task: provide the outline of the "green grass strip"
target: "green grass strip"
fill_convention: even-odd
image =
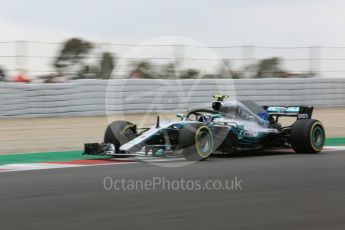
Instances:
[[[20,154],[12,154],[0,155],[0,165],[9,164],[31,163],[50,162],[58,162],[75,160],[86,159],[99,159],[110,158],[107,156],[96,156],[82,155],[82,151],[62,151],[58,152],[47,152]],[[327,138],[325,145],[328,146],[334,146],[345,145],[345,138]]]
[[[327,146],[334,146],[345,145],[345,138],[327,138],[325,144]]]
[[[0,155],[0,165],[9,164],[31,163],[48,162],[58,162],[74,160],[87,159],[97,159],[110,158],[107,156],[100,156],[82,155],[82,151],[62,151],[60,152],[42,152],[38,153],[16,154],[12,154]]]

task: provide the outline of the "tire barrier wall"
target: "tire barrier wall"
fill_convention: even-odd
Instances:
[[[40,84],[0,83],[0,117],[41,117],[64,116],[90,116],[110,114],[133,113],[141,113],[149,111],[162,112],[176,112],[188,108],[210,106],[210,102],[213,101],[212,95],[216,93],[222,93],[241,100],[253,100],[262,105],[312,105],[317,107],[332,106],[345,106],[345,79],[339,78],[310,78],[290,79],[197,79],[175,80],[149,79],[136,79],[92,80],[76,80],[68,83]]]

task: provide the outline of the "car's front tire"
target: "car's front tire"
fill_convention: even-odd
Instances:
[[[186,158],[188,160],[194,161],[198,161],[203,160],[207,158],[213,153],[214,149],[214,140],[212,130],[208,127],[204,125],[200,124],[195,124],[191,125],[187,125],[182,128],[179,135],[179,143],[181,150],[183,154]]]
[[[291,129],[290,138],[290,142],[295,152],[300,153],[319,153],[323,148],[325,141],[325,131],[321,122],[317,120],[311,119],[302,119],[296,121],[293,125]]]

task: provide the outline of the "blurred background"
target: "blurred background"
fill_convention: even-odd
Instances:
[[[180,44],[131,44],[103,43],[91,42],[82,38],[72,38],[60,43],[29,41],[16,41],[0,42],[0,55],[2,81],[13,81],[17,73],[24,71],[31,80],[37,82],[54,82],[51,78],[56,77],[55,81],[58,82],[75,79],[109,79],[113,72],[117,73],[116,78],[153,78],[140,72],[140,69],[157,72],[161,78],[169,79],[182,78],[192,78],[200,73],[202,78],[217,78],[225,76],[225,70],[229,71],[229,76],[235,79],[242,78],[287,78],[296,77],[300,78],[313,77],[343,77],[345,70],[343,66],[345,62],[345,47],[330,47],[312,46],[302,47],[254,46],[250,45],[242,46],[214,46],[210,47],[204,46],[199,47]],[[140,54],[130,57],[123,57],[131,48],[140,46],[149,47],[150,51],[155,53],[163,48],[172,55],[149,57]],[[203,52],[204,49],[209,49],[218,54],[217,58],[191,58],[187,55],[192,52]],[[118,59],[126,62],[126,67],[117,71],[116,66]],[[195,64],[196,60],[203,68],[207,66],[207,71],[202,71]]]
[[[117,73],[116,78],[152,78],[152,76],[140,73],[140,69],[155,72],[165,79],[192,78],[200,73],[202,78],[215,78],[223,77],[228,69],[229,76],[235,79],[242,78],[287,78],[296,77],[300,78],[313,77],[343,77],[345,69],[341,67],[345,64],[345,47],[323,47],[319,46],[297,47],[241,46],[215,46],[211,47],[174,44],[131,44],[101,43],[91,42],[82,38],[70,38],[64,42],[58,43],[30,41],[16,41],[0,42],[0,49],[1,71],[3,81],[13,81],[16,74],[24,71],[31,80],[37,82],[53,82],[51,78],[56,77],[55,81],[58,82],[75,79],[109,79],[113,72]],[[165,55],[150,57],[140,54],[130,57],[123,57],[132,47],[149,47],[150,51],[155,53],[163,48],[172,55]],[[206,49],[210,49],[217,54],[218,58],[189,58],[188,53],[202,52]],[[126,61],[126,67],[116,70],[117,60]],[[207,71],[201,71],[194,62],[207,67]]]
[[[146,125],[153,123],[157,113],[164,113],[167,119],[174,119],[175,110],[210,104],[212,94],[219,92],[228,94],[233,98],[256,101],[260,104],[291,105],[303,104],[315,106],[315,117],[324,122],[328,137],[345,137],[343,117],[345,112],[345,30],[343,29],[345,2],[338,0],[322,1],[296,0],[288,1],[256,0],[233,1],[229,0],[181,1],[136,0],[120,1],[100,0],[96,1],[66,0],[56,1],[30,0],[1,0],[0,5],[0,83],[0,153],[28,152],[53,150],[80,149],[84,142],[94,142],[101,141],[104,129],[110,120],[125,119],[139,123],[144,114],[148,114]],[[147,111],[153,104],[155,108]]]
[[[52,2],[34,0],[29,2],[18,0],[1,0],[0,6],[3,11],[0,17],[0,75],[2,80],[13,81],[17,75],[24,75],[31,81],[52,82],[83,78],[110,78],[112,71],[117,71],[116,78],[128,78],[129,72],[136,77],[149,77],[135,71],[139,69],[152,69],[164,78],[193,78],[201,69],[191,63],[197,61],[208,68],[203,72],[202,77],[214,77],[224,74],[224,68],[229,70],[233,78],[302,77],[342,77],[344,73],[345,52],[343,24],[343,16],[344,2],[339,0],[323,1],[273,1],[269,0],[241,1],[194,1],[167,1],[149,0],[144,2],[132,0],[126,1],[115,1],[105,0],[84,2],[79,0]],[[151,49],[171,49],[172,55],[164,55],[152,57],[137,55],[127,59],[126,69],[116,70],[117,60],[123,58],[128,51],[134,47],[142,45],[143,41],[160,36],[177,36],[190,38],[202,43],[202,47],[192,46],[171,42],[167,44],[149,44]],[[222,61],[222,65],[209,56],[197,60],[191,60],[187,53],[207,48],[212,49]],[[61,77],[53,79],[56,75]]]

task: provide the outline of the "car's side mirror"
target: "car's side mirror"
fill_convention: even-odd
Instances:
[[[185,115],[180,113],[178,113],[177,112],[176,117],[181,118],[182,121],[185,117]]]

